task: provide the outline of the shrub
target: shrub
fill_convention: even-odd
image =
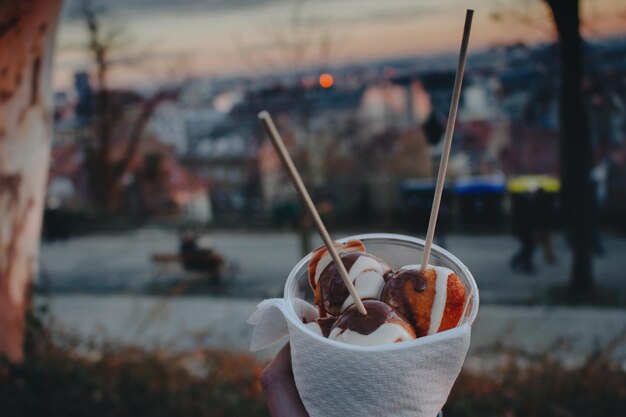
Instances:
[[[0,360],[0,416],[15,417],[29,416],[150,417],[207,417],[268,416],[259,382],[262,365],[251,356],[210,349],[199,349],[182,353],[143,350],[138,348],[94,347],[80,340],[57,332],[53,335],[40,322],[32,321],[27,334],[27,357],[23,364],[16,365]],[[611,353],[622,341],[616,340],[578,366],[566,366],[554,358],[555,348],[543,355],[532,355],[520,350],[497,347],[488,352],[489,363],[500,364],[488,369],[464,369],[453,389],[444,411],[445,417],[585,417],[589,416],[622,417],[626,408],[626,373],[622,365],[610,360]]]
[[[464,417],[502,417],[589,417],[593,416],[612,417],[623,417],[626,409],[626,373],[622,365],[610,360],[608,352],[603,351],[591,356],[579,366],[567,366],[547,354],[536,356],[517,350],[509,349],[504,352],[505,362],[491,371],[478,371],[463,370],[452,391],[444,412],[445,416]],[[503,353],[500,348],[498,353]]]
[[[92,350],[84,344],[66,337],[56,337],[54,344],[46,334],[36,345],[30,342],[24,364],[15,365],[0,360],[0,416],[15,417],[25,416],[156,417],[166,416],[205,417],[268,416],[258,378],[263,365],[250,356],[217,350],[203,349],[182,353],[171,353],[130,348],[108,348]]]

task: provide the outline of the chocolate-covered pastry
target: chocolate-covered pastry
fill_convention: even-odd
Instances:
[[[332,258],[328,252],[326,246],[322,246],[314,250],[308,265],[308,277],[311,288],[315,290],[320,276],[324,269],[332,262]],[[366,250],[365,246],[361,240],[350,240],[345,243],[333,242],[335,248],[338,253],[357,251],[365,252]]]
[[[416,334],[411,324],[396,310],[383,302],[376,300],[364,300],[363,302],[368,314],[366,315],[361,314],[354,305],[348,308],[342,315],[338,317],[331,329],[329,337],[330,339],[346,343],[365,346],[390,344],[416,338]]]
[[[391,268],[385,261],[370,254],[360,251],[341,252],[340,257],[361,299],[379,299],[385,280],[385,276],[391,273]],[[320,310],[320,316],[330,315],[337,316],[354,303],[353,299],[344,283],[335,263],[331,261],[321,273],[315,284],[314,290],[315,294],[315,302]]]
[[[456,327],[461,317],[465,301],[465,287],[457,275],[449,268],[429,266],[425,271],[421,271],[419,265],[409,265],[396,270],[390,276],[382,291],[381,300],[395,308],[409,320],[415,328],[418,337],[429,335]]]

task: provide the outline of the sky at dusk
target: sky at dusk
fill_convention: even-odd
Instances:
[[[115,85],[129,85],[196,76],[212,76],[242,74],[257,74],[298,69],[324,68],[347,63],[389,58],[427,55],[457,51],[466,8],[476,9],[470,47],[474,50],[521,41],[528,43],[544,42],[555,38],[547,7],[542,0],[306,0],[110,0],[99,2],[108,9],[104,27],[124,35],[113,59],[127,63],[116,66],[112,76]],[[72,13],[79,1],[67,0],[57,38],[54,80],[55,88],[66,88],[72,85],[72,74],[78,70],[89,69],[89,63],[81,49],[87,36],[83,25]],[[626,3],[622,0],[582,0],[584,34],[589,38],[626,35]]]

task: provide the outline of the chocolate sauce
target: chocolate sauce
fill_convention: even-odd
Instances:
[[[401,322],[405,320],[390,306],[378,300],[364,300],[363,303],[367,311],[367,315],[364,315],[359,312],[355,305],[350,306],[336,321],[333,328],[339,328],[344,331],[349,329],[363,335],[368,335],[372,333],[385,323]]]
[[[332,314],[338,314],[341,307],[348,296],[349,292],[343,281],[334,262],[331,262],[322,272],[319,279],[319,284],[321,287],[321,301],[324,309]],[[364,252],[354,251],[356,252],[346,252],[339,254],[342,262],[348,272],[360,256],[369,256]]]
[[[427,286],[427,280],[419,269],[401,269],[394,272],[383,288],[380,299],[384,302],[397,309],[400,313],[408,318],[416,325],[415,319],[408,307],[410,304],[405,286],[409,283],[415,292],[423,292]]]
[[[336,317],[328,317],[324,318],[321,318],[316,320],[317,323],[320,327],[323,336],[328,338],[332,328],[336,321]]]

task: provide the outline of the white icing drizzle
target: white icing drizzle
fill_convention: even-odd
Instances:
[[[394,344],[397,340],[404,341],[413,339],[413,336],[402,326],[396,323],[383,323],[382,325],[369,335],[364,335],[348,329],[343,331],[340,328],[336,327],[330,332],[329,339],[355,345],[368,346]]]
[[[317,286],[318,281],[321,275],[321,274],[328,265],[332,262],[332,258],[328,252],[326,252],[321,258],[318,263],[315,270],[314,281]]]
[[[443,267],[429,265],[427,269],[434,269],[437,275],[435,287],[435,293],[431,310],[429,329],[427,333],[429,335],[437,333],[441,325],[447,300],[447,284],[449,275],[454,273],[451,269]],[[410,270],[421,269],[421,265],[406,265],[399,269],[406,269]]]
[[[361,273],[372,270],[380,273],[380,274],[384,273],[383,266],[379,260],[375,258],[368,256],[359,256],[359,258],[355,261],[350,270],[349,273],[351,277],[358,277]]]
[[[383,266],[378,259],[367,256],[360,256],[350,268],[349,275],[352,280],[359,295],[362,299],[380,299],[380,294],[385,283],[383,276],[385,271]],[[341,308],[341,313],[355,302],[350,294],[344,302]]]
[[[385,282],[382,274],[376,271],[370,271],[372,270],[364,272],[353,279],[355,287],[361,299],[374,299],[379,300]],[[341,308],[341,312],[342,312],[354,303],[353,296],[349,295],[344,302]]]
[[[327,266],[333,261],[331,256],[326,249],[323,255],[318,262],[316,266],[314,277],[314,281],[316,286],[322,273]],[[339,253],[352,252],[362,250],[363,248],[362,246],[358,247],[347,247],[339,243],[335,243],[335,247]]]
[[[442,321],[447,299],[447,284],[449,275],[453,273],[453,271],[447,268],[441,267],[432,267],[436,272],[437,277],[436,280],[435,293],[430,318],[430,326],[427,334],[430,335],[438,332]]]

